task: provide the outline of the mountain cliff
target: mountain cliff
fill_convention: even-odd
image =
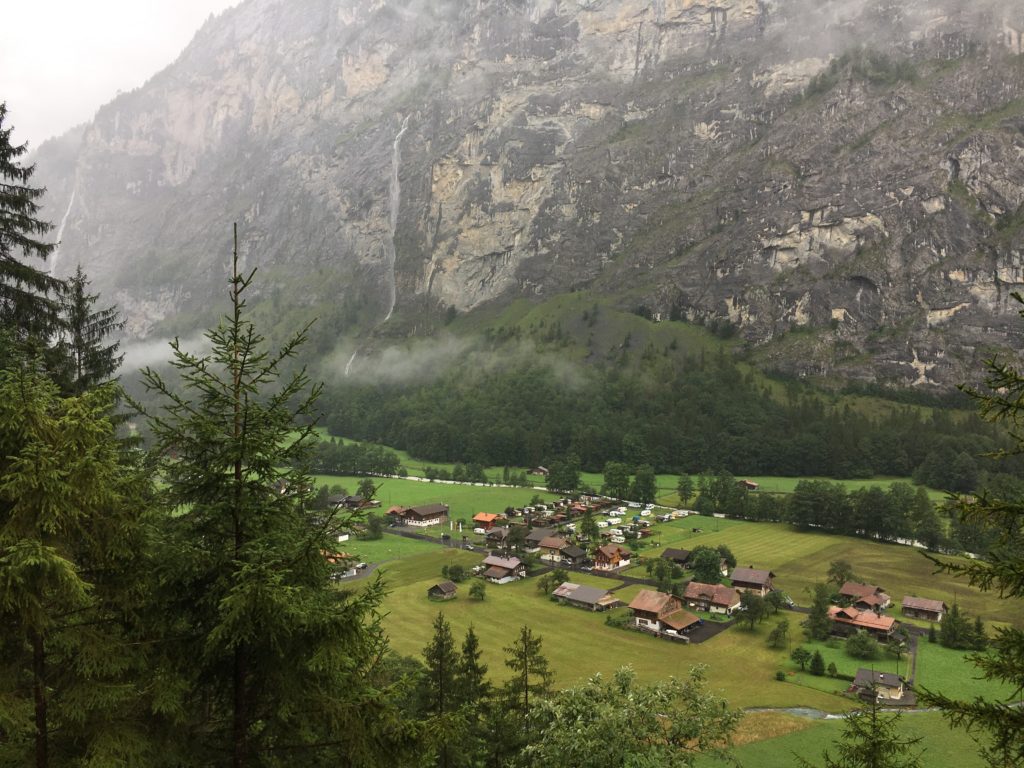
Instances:
[[[81,261],[105,297],[120,304],[136,337],[189,332],[208,320],[212,299],[223,291],[231,221],[239,222],[245,264],[261,268],[259,303],[281,324],[320,315],[318,351],[347,338],[369,339],[428,332],[446,312],[468,313],[489,304],[587,288],[655,320],[686,320],[736,330],[761,366],[781,372],[942,389],[963,380],[990,351],[1022,346],[1012,293],[1024,287],[1024,10],[1020,2],[940,0],[317,0],[249,0],[206,23],[179,59],[140,88],[102,107],[91,125],[39,148],[37,177],[50,188],[48,214],[60,229],[59,275]]]

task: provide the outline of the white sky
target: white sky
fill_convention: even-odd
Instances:
[[[14,126],[12,141],[17,144],[27,141],[34,150],[44,140],[91,119],[97,109],[121,91],[134,89],[176,59],[208,16],[236,4],[241,0],[18,0],[4,4],[3,21],[0,25],[0,101],[6,101],[9,112],[5,127]]]

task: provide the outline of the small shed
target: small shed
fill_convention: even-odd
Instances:
[[[427,592],[429,598],[437,600],[448,600],[456,597],[457,589],[457,585],[449,579],[435,584],[430,587]]]

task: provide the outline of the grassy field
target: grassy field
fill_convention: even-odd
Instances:
[[[469,567],[480,562],[480,556],[458,550],[438,550],[384,565],[381,570],[391,590],[385,604],[385,625],[395,651],[418,656],[429,640],[431,621],[442,610],[460,637],[471,623],[479,636],[492,677],[499,681],[507,677],[503,648],[511,643],[522,624],[528,625],[544,638],[543,650],[556,673],[556,686],[566,686],[600,672],[608,675],[620,666],[631,665],[642,679],[652,681],[671,675],[682,676],[694,664],[708,664],[711,688],[724,694],[734,706],[785,706],[796,704],[839,712],[851,706],[849,701],[817,690],[774,684],[772,676],[787,654],[765,646],[766,625],[752,633],[729,630],[702,645],[685,646],[605,625],[605,616],[558,604],[537,593],[535,579],[506,585],[487,585],[486,599],[481,603],[461,594],[451,602],[436,603],[426,600],[426,589],[439,579],[442,565],[460,563]],[[615,582],[590,576],[579,579],[591,585],[615,586]]]
[[[798,755],[816,765],[822,764],[821,756],[826,747],[840,736],[844,724],[840,720],[815,721],[774,713],[764,713],[768,721],[762,721],[760,715],[749,715],[740,726],[738,741],[744,742],[747,729],[755,731],[755,736],[772,733],[771,728],[782,734],[775,737],[739,744],[733,752],[741,768],[792,768]],[[926,712],[908,712],[903,715],[900,728],[907,738],[921,737],[920,748],[924,750],[921,763],[931,768],[982,768],[986,765],[977,754],[978,748],[972,737],[962,730],[950,728],[938,713]],[[701,768],[713,768],[724,763],[709,759],[702,759],[696,764]]]
[[[450,506],[450,518],[470,520],[477,512],[503,512],[506,507],[526,506],[536,494],[547,500],[559,498],[545,491],[539,492],[529,488],[511,488],[481,487],[468,485],[433,483],[395,478],[383,478],[377,480],[379,488],[377,495],[385,512],[392,505],[410,506],[434,503],[445,503]],[[361,478],[348,476],[313,475],[315,484],[339,484],[354,493]]]
[[[438,548],[437,544],[406,538],[391,534],[384,533],[380,540],[361,540],[353,539],[340,545],[346,552],[368,563],[375,563],[408,557],[429,552],[435,552]]]
[[[955,598],[968,613],[981,616],[984,620],[1017,624],[1024,623],[1024,606],[1018,601],[1001,600],[995,593],[984,593],[946,574],[935,574],[935,567],[921,552],[907,546],[814,532],[800,532],[785,524],[722,520],[693,516],[657,526],[656,538],[661,546],[691,549],[698,545],[717,546],[724,543],[731,549],[740,565],[770,569],[776,574],[775,585],[790,594],[798,603],[808,604],[807,591],[813,584],[824,581],[831,561],[843,559],[850,563],[859,577],[886,589],[895,603],[894,615],[898,615],[898,605],[904,595],[941,599],[950,604]],[[702,533],[692,533],[694,527],[702,527]]]

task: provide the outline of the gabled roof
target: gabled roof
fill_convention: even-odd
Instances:
[[[496,527],[487,532],[486,537],[488,539],[504,539],[509,536],[510,530],[508,527]]]
[[[700,618],[685,610],[678,610],[660,617],[661,622],[675,630],[680,631],[699,622]]]
[[[562,549],[562,555],[573,559],[577,559],[586,556],[586,551],[578,546],[572,545],[568,545]]]
[[[762,585],[767,585],[770,580],[776,575],[769,570],[762,570],[750,568],[743,568],[739,567],[734,569],[730,577],[733,582],[739,581],[745,583],[752,583]]]
[[[505,558],[498,556],[492,555],[484,558],[483,565],[491,567],[495,567],[507,570],[514,570],[522,565],[521,561],[517,558],[513,557],[509,558]]]
[[[678,562],[684,562],[690,558],[691,550],[672,548],[666,548],[661,555],[662,558]]]
[[[448,505],[441,503],[430,504],[410,507],[404,510],[406,514],[412,514],[421,517],[432,517],[447,514],[449,510]]]
[[[430,590],[438,590],[444,594],[452,594],[457,591],[457,587],[455,583],[449,580],[445,581],[439,582],[431,587]]]
[[[829,617],[833,620],[860,628],[878,630],[888,632],[892,629],[895,623],[895,619],[887,616],[881,616],[869,610],[862,611],[855,608],[842,608],[832,605],[829,609]]]
[[[644,589],[639,591],[629,605],[630,609],[659,614],[674,599],[671,595],[657,591]]]
[[[732,606],[740,603],[740,597],[737,590],[723,585],[712,585],[696,582],[691,582],[687,585],[684,595],[685,599],[698,600],[707,600],[715,605]]]
[[[866,605],[873,608],[873,607],[880,606],[887,602],[888,596],[881,594],[883,595],[871,594],[861,597],[856,598],[854,602],[855,605]]]
[[[539,542],[539,546],[542,548],[561,550],[570,545],[566,539],[556,536],[547,536]]]
[[[864,668],[859,668],[854,679],[854,685],[864,688],[873,686],[877,687],[898,688],[903,684],[898,676],[891,673],[884,673]]]
[[[947,606],[942,600],[934,600],[910,596],[905,596],[902,600],[902,607],[917,610],[923,610],[939,613],[943,613],[947,610]]]
[[[604,545],[598,548],[598,553],[602,554],[610,560],[618,555],[621,559],[629,559],[632,553],[628,550],[621,546],[616,544],[611,544],[607,545]]]
[[[572,600],[572,601],[591,605],[595,605],[599,603],[610,595],[609,590],[575,584],[570,582],[565,582],[556,589],[553,593],[554,596]]]
[[[842,585],[838,593],[845,597],[865,597],[871,595],[881,595],[885,592],[878,586],[848,581]]]
[[[545,538],[555,535],[557,531],[551,528],[534,528],[526,535],[526,543],[536,544]]]
[[[500,579],[506,577],[512,569],[496,566],[491,566],[484,571],[483,576],[486,578],[495,578]]]
[[[472,519],[476,522],[490,523],[501,518],[500,515],[492,513],[485,513],[481,512],[474,515]]]

